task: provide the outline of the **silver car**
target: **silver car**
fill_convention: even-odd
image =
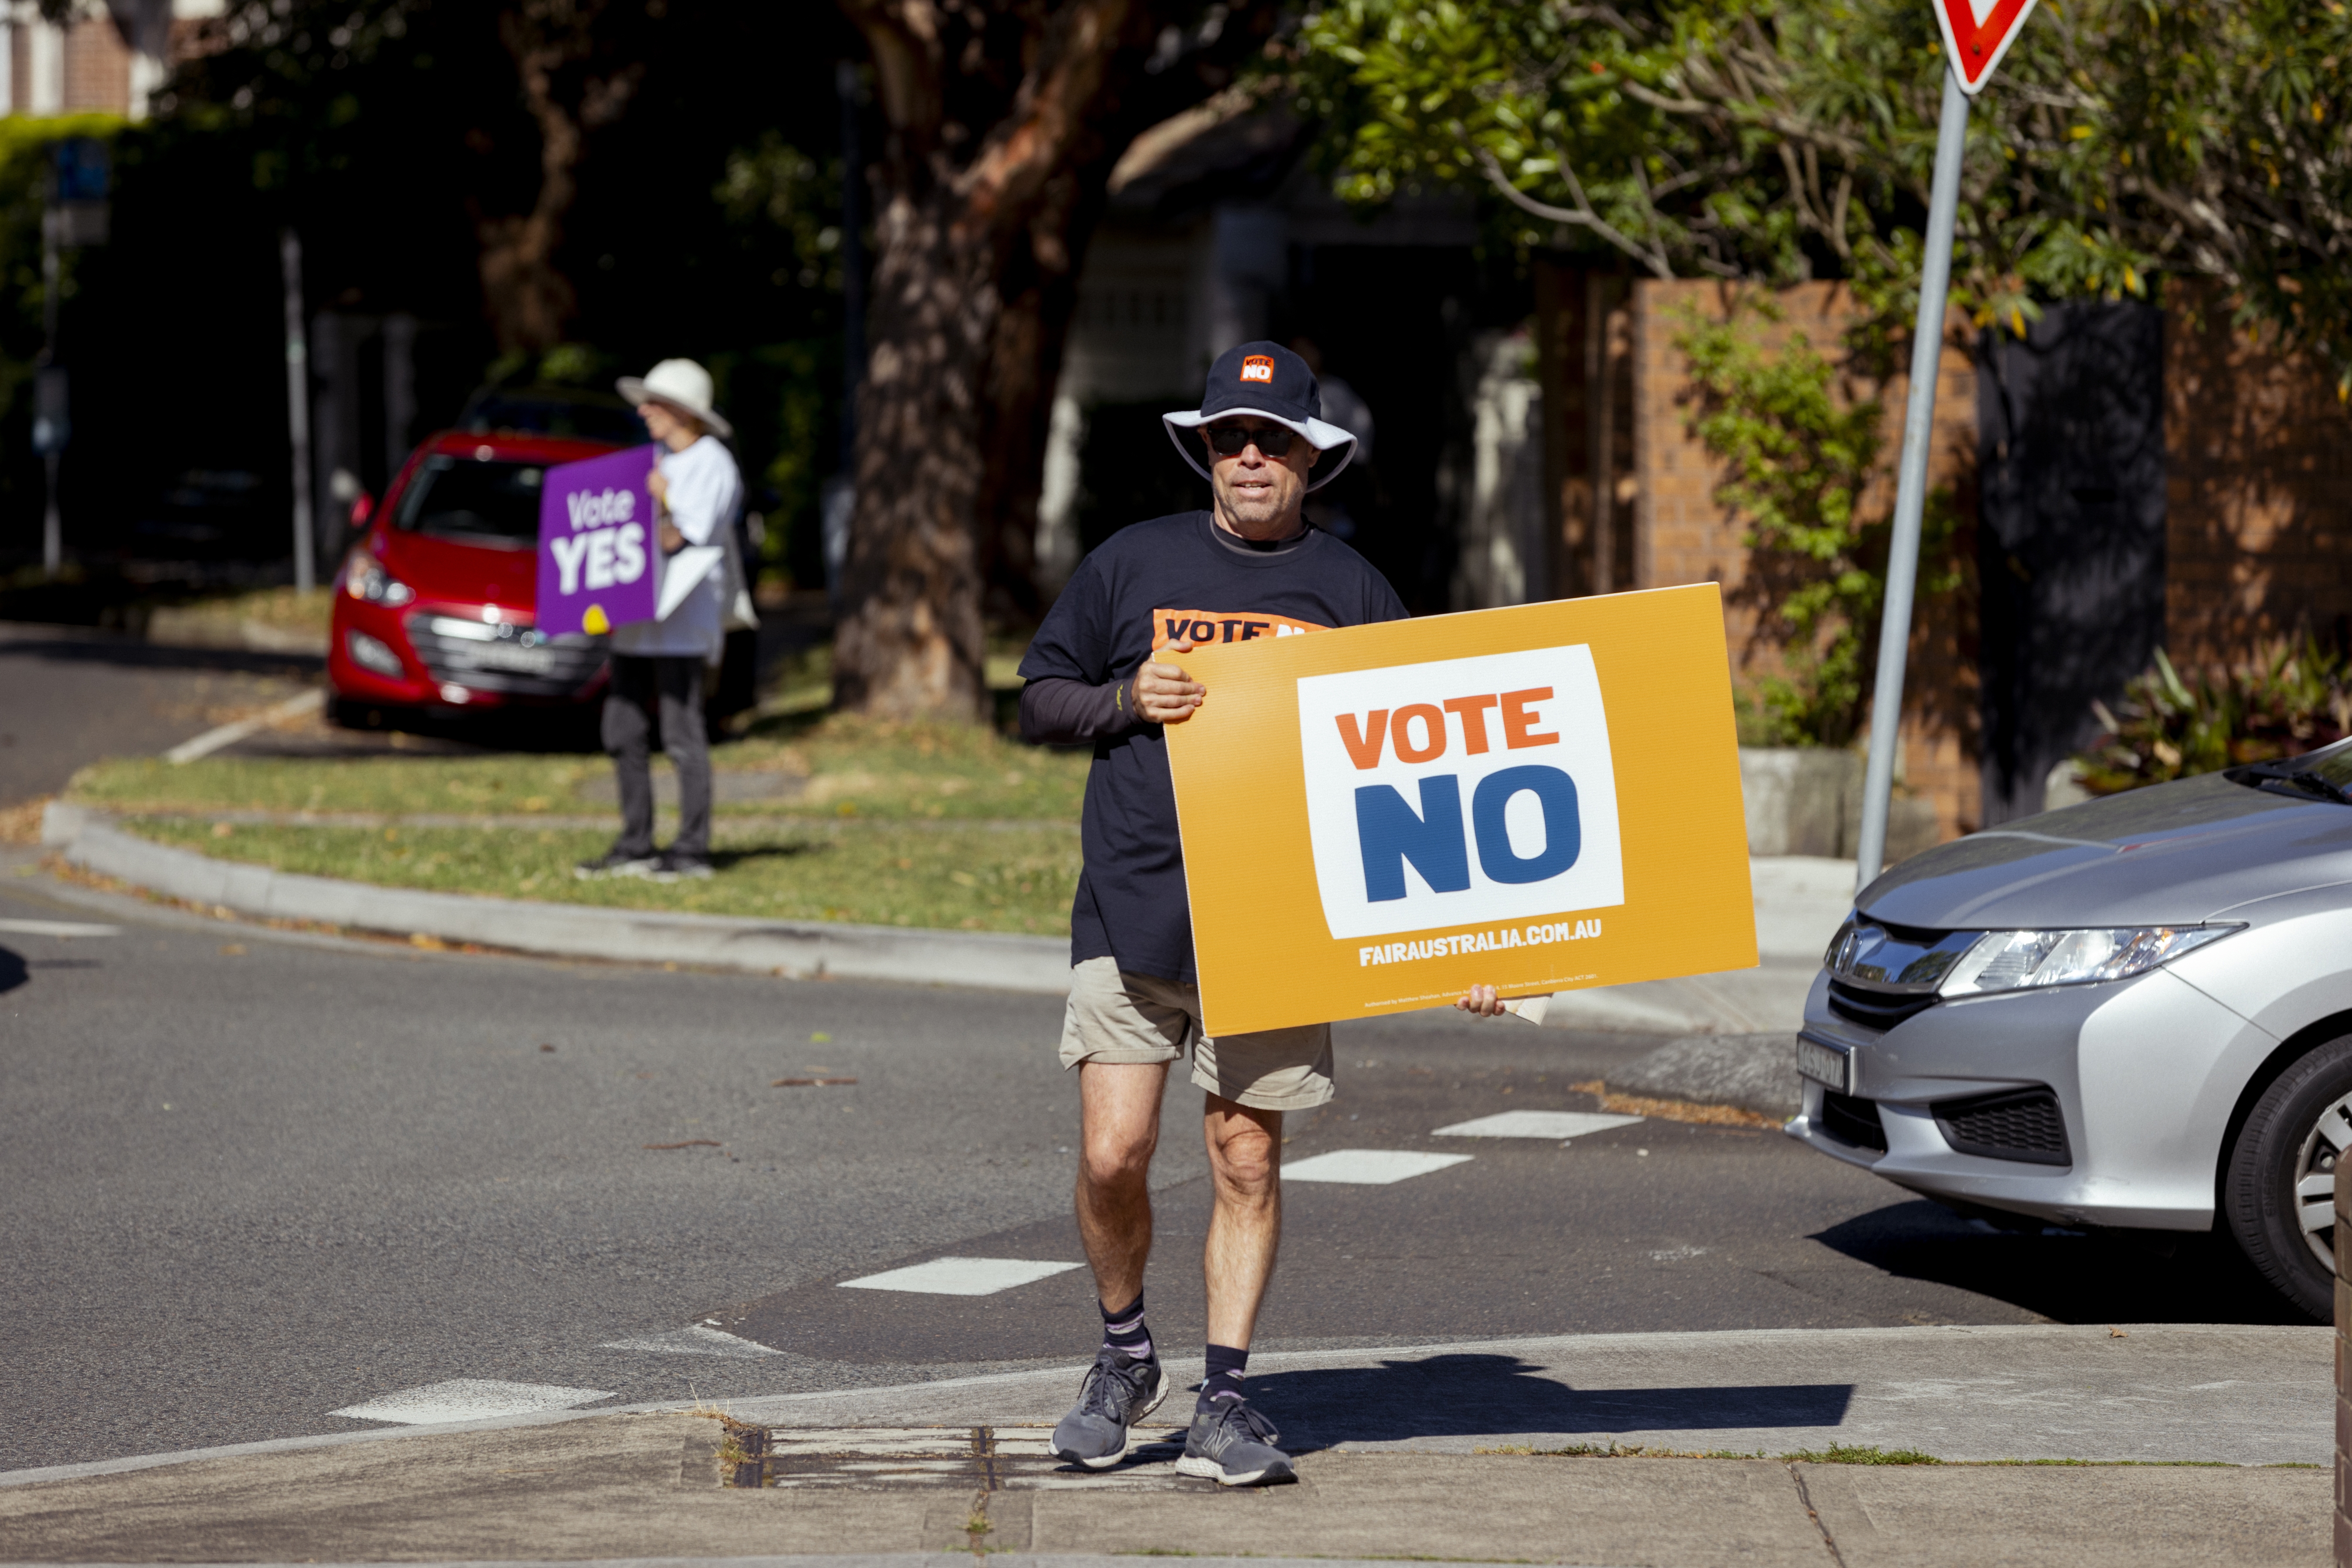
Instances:
[[[2332,1310],[2333,1167],[2352,1141],[2352,741],[2308,755],[2161,784],[2006,824],[1906,860],[1864,889],[1811,990],[1798,1047],[1804,1108],[1788,1130],[1817,1150],[1970,1214],[2030,1216],[2054,1225],[2228,1233],[2273,1286],[2316,1318]]]

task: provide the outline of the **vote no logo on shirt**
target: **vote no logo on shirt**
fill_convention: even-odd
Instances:
[[[1590,647],[1577,645],[1301,678],[1296,682],[1309,829],[1321,903],[1332,938],[1344,939],[1621,906],[1624,901],[1622,861],[1607,719]]]

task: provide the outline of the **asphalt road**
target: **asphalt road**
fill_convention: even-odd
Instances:
[[[104,755],[157,753],[215,725],[283,700],[313,681],[320,660],[289,656],[162,647],[115,633],[0,622],[0,808],[58,791],[80,765]]]
[[[1082,1268],[978,1298],[840,1289],[843,1281],[943,1256],[1077,1262],[1068,1207],[1075,1092],[1054,1061],[1061,1005],[1049,997],[454,955],[270,932],[59,888],[20,849],[0,863],[0,921],[116,921],[118,935],[0,934],[0,1469],[359,1427],[335,1409],[448,1378],[558,1384],[639,1400],[881,1384],[1087,1358],[1096,1329]],[[1339,1100],[1292,1122],[1286,1162],[1340,1148],[1449,1152],[1473,1159],[1386,1186],[1289,1185],[1284,1262],[1259,1343],[1302,1348],[1577,1331],[2059,1321],[2284,1321],[2266,1294],[2200,1256],[2168,1259],[2091,1237],[1992,1235],[1771,1133],[1646,1121],[1559,1142],[1434,1137],[1435,1128],[1502,1110],[1591,1108],[1570,1086],[1658,1042],[1422,1015],[1341,1030]],[[1157,1171],[1162,1237],[1148,1287],[1160,1339],[1186,1348],[1202,1333],[1197,1252],[1205,1210],[1196,1090],[1176,1083]],[[608,1347],[708,1322],[782,1352],[728,1357]],[[776,1079],[824,1076],[856,1085],[776,1088]]]

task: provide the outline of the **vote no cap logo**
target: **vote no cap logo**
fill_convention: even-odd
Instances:
[[[1578,645],[1299,679],[1297,696],[1310,834],[1321,903],[1333,938],[1343,939],[1622,906],[1622,862],[1606,715],[1590,647]]]

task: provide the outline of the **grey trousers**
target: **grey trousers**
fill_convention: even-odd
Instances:
[[[705,661],[699,658],[614,656],[613,678],[602,715],[601,742],[614,763],[624,827],[614,848],[633,856],[649,855],[653,850],[654,797],[648,763],[653,710],[657,710],[662,747],[672,762],[679,784],[681,823],[671,849],[678,854],[709,857],[712,790],[702,699]]]

